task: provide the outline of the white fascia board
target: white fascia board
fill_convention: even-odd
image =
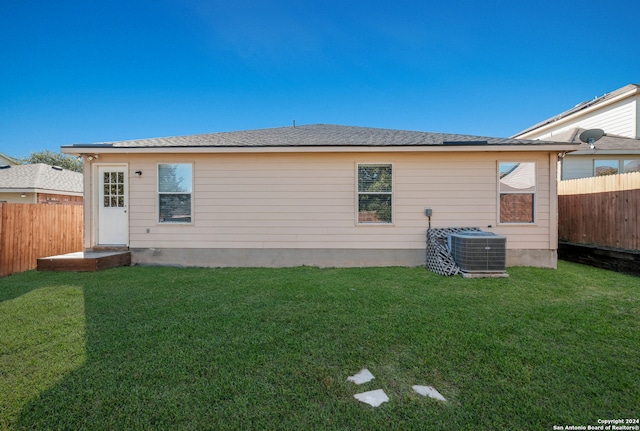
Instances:
[[[42,192],[37,189],[31,188],[0,188],[0,193],[40,193]]]
[[[58,195],[71,196],[82,197],[85,195],[81,192],[74,192],[64,191],[46,190],[42,190],[38,189],[37,192],[38,193],[54,194]]]

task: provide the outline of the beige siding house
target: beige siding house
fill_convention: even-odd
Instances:
[[[584,143],[577,151],[567,155],[561,162],[561,179],[572,179],[617,173],[636,172],[640,170],[640,84],[630,84],[621,88],[589,101],[580,103],[573,108],[532,126],[513,136],[517,139],[533,139],[581,143],[579,137],[581,132],[591,129],[602,129],[606,136],[592,145]]]
[[[556,168],[559,153],[575,150],[578,144],[520,140],[330,125],[304,126],[129,141],[63,147],[63,152],[85,157],[85,248],[122,247],[131,249],[134,263],[147,264],[198,266],[416,266],[425,264],[426,208],[432,209],[431,227],[478,227],[507,237],[507,264],[556,267],[557,247]]]

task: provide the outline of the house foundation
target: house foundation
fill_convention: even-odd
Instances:
[[[233,248],[203,249],[135,248],[131,248],[132,264],[165,266],[202,267],[287,267],[306,266],[329,267],[376,267],[395,266],[412,267],[425,266],[427,252],[423,249],[245,249]],[[555,269],[557,265],[557,254],[555,250],[507,250],[507,266],[532,266]]]

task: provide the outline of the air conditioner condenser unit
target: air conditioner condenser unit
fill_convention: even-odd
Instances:
[[[475,231],[464,231],[448,235],[448,244],[450,252],[459,268],[464,272],[469,272],[482,273],[493,272],[497,273],[506,271],[506,237],[497,235],[491,232]]]

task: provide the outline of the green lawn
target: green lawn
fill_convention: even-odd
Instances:
[[[511,267],[509,279],[468,279],[438,276],[422,268],[321,269],[308,267],[288,269],[187,269],[131,266],[97,273],[22,273],[0,280],[0,429],[242,429],[386,430],[459,429],[553,429],[553,425],[597,425],[598,419],[633,418],[640,416],[640,278],[560,261],[558,271]],[[375,409],[354,399],[354,393],[383,388],[391,400]],[[449,401],[444,403],[412,393],[411,385],[433,386]],[[366,367],[377,377],[371,382],[357,387],[346,378]]]

